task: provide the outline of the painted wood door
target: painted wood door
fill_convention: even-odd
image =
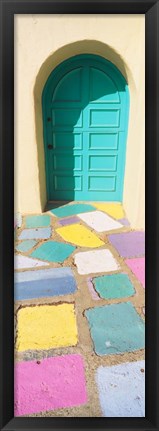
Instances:
[[[67,60],[61,64],[53,71],[48,79],[43,92],[43,116],[45,149],[47,186],[48,200],[113,201],[122,201],[128,121],[129,103],[129,95],[127,83],[117,68],[110,62],[98,56],[92,55],[80,55]]]

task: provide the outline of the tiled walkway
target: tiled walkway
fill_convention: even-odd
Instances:
[[[145,315],[144,302],[144,232],[132,230],[120,204],[98,203],[73,203],[50,205],[48,211],[42,215],[24,215],[21,228],[17,229],[15,247],[15,416],[43,416],[98,417],[102,416],[113,417],[140,417],[145,415],[144,406],[144,383],[145,377],[144,368],[144,319]]]

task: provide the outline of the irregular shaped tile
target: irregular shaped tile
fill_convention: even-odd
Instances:
[[[106,299],[110,299],[128,297],[134,295],[135,291],[134,287],[131,282],[127,274],[119,273],[121,274],[106,275],[94,278],[93,281],[94,286],[100,297]]]
[[[103,416],[108,417],[145,417],[145,361],[134,361],[136,362],[125,363],[118,365],[105,367],[101,366],[97,369],[96,378],[98,389],[100,402]]]
[[[145,233],[142,231],[135,231],[131,232],[121,233],[109,235],[109,239],[114,247],[116,248],[119,254],[123,257],[135,257],[144,255],[145,251]]]
[[[129,267],[132,271],[143,286],[144,288],[145,286],[145,259],[144,257],[142,258],[130,259],[126,259],[125,262]]]
[[[71,225],[72,224],[79,223],[79,219],[75,216],[74,217],[70,217],[59,220],[59,224],[61,224],[63,226]]]
[[[85,382],[84,364],[82,356],[77,354],[65,355],[46,358],[39,361],[32,361],[18,362],[15,366],[15,370],[14,379],[15,383],[14,396],[14,416],[20,416],[25,415],[67,407],[79,406],[87,402],[86,381]]]
[[[21,255],[15,255],[14,258],[14,269],[25,269],[30,268],[43,266],[47,266],[49,264],[43,261],[40,261],[36,259],[33,259],[29,257]]]
[[[92,211],[96,208],[95,207],[89,204],[74,204],[70,205],[67,205],[59,207],[55,209],[51,210],[52,213],[58,217],[65,217],[74,215],[85,212]]]
[[[96,292],[92,283],[92,278],[88,278],[87,281],[88,288],[90,293],[93,300],[100,300],[100,299]]]
[[[104,245],[104,242],[98,238],[95,234],[88,229],[86,227],[79,224],[63,227],[56,229],[56,231],[64,240],[72,243],[79,246],[84,247],[91,247],[89,248],[98,247]]]
[[[138,315],[134,307],[130,302],[125,302],[127,303],[113,304],[94,308],[86,310],[85,314],[88,320],[89,325],[92,339],[94,344],[94,348],[97,355],[102,355],[119,354],[125,352],[129,352],[134,351],[145,348],[144,322],[142,318]]]
[[[70,346],[75,346],[77,343],[77,330],[75,312],[73,304],[63,303],[64,304],[49,305],[45,305],[21,308],[18,312],[18,333],[16,347],[18,351],[32,350],[47,349]]]
[[[77,248],[69,244],[65,244],[60,242],[52,241],[47,241],[41,245],[34,251],[31,254],[31,256],[37,258],[49,261],[50,262],[62,262],[67,258],[69,257],[72,252]]]
[[[37,242],[38,241],[32,240],[25,240],[23,241],[17,245],[15,247],[16,250],[22,252],[26,252],[30,250]]]
[[[25,220],[25,224],[27,228],[36,228],[49,226],[50,222],[50,216],[48,215],[29,215],[31,216],[26,216]]]
[[[98,232],[109,231],[122,228],[123,226],[122,224],[108,216],[107,214],[104,214],[100,211],[93,211],[90,213],[81,214],[79,215],[78,213],[78,217],[82,220],[92,228]]]
[[[14,281],[14,299],[17,300],[31,299],[34,298],[47,297],[70,294],[73,293],[77,290],[76,283],[72,270],[68,267],[63,268],[52,268],[44,270],[30,271],[20,272],[15,274]]]
[[[110,203],[96,202],[92,204],[98,209],[108,214],[114,218],[119,219],[123,218],[124,216],[124,211],[121,203]]]
[[[123,218],[118,220],[120,221],[119,222],[125,226],[130,226],[130,224],[128,220],[129,219]]]
[[[51,234],[51,227],[47,227],[47,228],[28,229],[24,229],[21,233],[19,237],[20,241],[22,239],[46,239],[50,238]]]
[[[103,249],[105,250],[97,250],[82,252],[76,253],[74,257],[74,261],[78,269],[78,273],[81,274],[85,274],[103,272],[109,272],[118,270],[120,267],[118,263],[111,253],[108,249]]]

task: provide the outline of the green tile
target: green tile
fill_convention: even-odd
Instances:
[[[99,355],[119,354],[125,352],[129,352],[134,351],[145,348],[145,327],[143,319],[139,316],[136,310],[133,305],[129,302],[124,303],[107,305],[86,310],[85,314],[88,320],[90,330],[94,345],[95,352]]]
[[[55,216],[60,217],[65,217],[74,215],[82,213],[96,210],[96,208],[91,205],[87,204],[74,204],[70,205],[67,205],[56,208],[51,210],[51,211]]]
[[[40,246],[34,251],[31,254],[31,256],[37,258],[48,261],[53,262],[62,262],[67,258],[69,257],[72,252],[77,248],[71,245],[59,242],[51,241],[47,241]]]
[[[30,250],[37,242],[38,241],[32,240],[24,240],[15,247],[17,251],[26,252]]]
[[[135,291],[134,287],[131,282],[127,274],[115,274],[111,275],[106,275],[94,278],[93,280],[93,284],[100,297],[106,299],[111,299],[127,297],[134,295]]]
[[[26,216],[25,221],[27,229],[28,228],[35,228],[49,226],[50,224],[50,216],[48,215],[36,215],[32,216]]]

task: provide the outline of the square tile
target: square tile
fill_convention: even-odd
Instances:
[[[50,222],[50,216],[48,215],[28,215],[30,216],[26,216],[25,221],[26,228],[36,228],[49,226]]]
[[[85,212],[92,211],[96,208],[95,207],[89,204],[67,204],[69,205],[64,205],[60,207],[59,205],[59,207],[52,210],[51,211],[55,216],[60,217],[66,217],[74,215]]]
[[[76,283],[72,270],[68,267],[63,268],[52,268],[44,270],[30,271],[21,272],[15,273],[14,282],[14,300],[22,300],[35,298],[48,297],[70,294],[74,293],[77,290]]]
[[[103,249],[101,250],[97,250],[82,252],[76,253],[74,257],[74,261],[76,266],[77,266],[78,272],[80,274],[86,274],[102,272],[108,272],[115,271],[121,268],[120,267],[120,266],[112,254],[108,249]]]
[[[21,416],[67,407],[71,407],[83,405],[87,402],[86,381],[85,382],[84,364],[82,356],[77,354],[73,354],[71,355],[65,355],[48,358],[37,361],[18,362],[15,366],[15,375],[14,379],[15,383],[14,394],[14,416]]]
[[[62,262],[67,258],[69,257],[72,252],[77,248],[69,244],[65,244],[60,242],[52,241],[47,241],[41,245],[34,251],[31,254],[31,256],[37,258],[49,261],[50,262]]]
[[[144,257],[142,258],[130,259],[126,259],[125,262],[129,267],[140,282],[143,286],[144,288],[145,286],[145,259]]]
[[[120,274],[106,275],[101,276],[93,279],[93,284],[100,297],[106,299],[111,299],[127,297],[134,295],[135,291],[134,287],[131,282],[127,274],[121,273]]]
[[[15,247],[16,250],[22,252],[26,252],[30,250],[37,242],[38,241],[32,240],[25,240],[21,242],[17,245]]]
[[[145,348],[145,341],[144,330],[145,326],[142,318],[138,314],[133,306],[130,302],[125,302],[127,303],[113,304],[94,308],[86,310],[85,314],[88,320],[90,330],[94,345],[94,348],[97,355],[102,355],[119,354],[125,352],[129,352],[134,351]]]
[[[27,229],[24,229],[19,236],[19,238],[17,238],[21,240],[24,239],[47,239],[51,237],[51,227],[48,227],[46,228]]]
[[[145,417],[145,361],[137,361],[127,363],[129,362],[120,365],[110,366],[105,367],[101,366],[97,369],[96,378],[98,389],[100,402],[103,416],[108,417]]]
[[[109,231],[122,228],[123,226],[122,224],[117,221],[113,219],[109,216],[100,211],[93,211],[90,213],[78,214],[78,217],[85,222],[85,223],[96,231],[99,232]]]
[[[16,270],[21,269],[25,269],[37,267],[46,266],[48,265],[48,263],[44,261],[30,258],[31,257],[20,255],[16,255],[15,253],[14,258],[14,269]]]
[[[76,319],[74,307],[74,304],[66,303],[51,305],[44,305],[21,308],[18,312],[18,333],[16,347],[18,351],[49,349],[70,346],[75,346],[77,343],[77,332]]]
[[[144,255],[145,251],[145,233],[142,231],[132,231],[134,232],[118,233],[110,235],[109,234],[109,239],[112,244],[117,250],[119,254],[123,257],[127,257],[127,258],[131,257],[135,257]]]
[[[91,247],[89,248],[99,247],[105,244],[102,240],[97,237],[97,235],[92,232],[87,228],[86,227],[79,224],[73,224],[75,225],[66,226],[56,229],[56,231],[64,240],[74,244],[81,247]]]

